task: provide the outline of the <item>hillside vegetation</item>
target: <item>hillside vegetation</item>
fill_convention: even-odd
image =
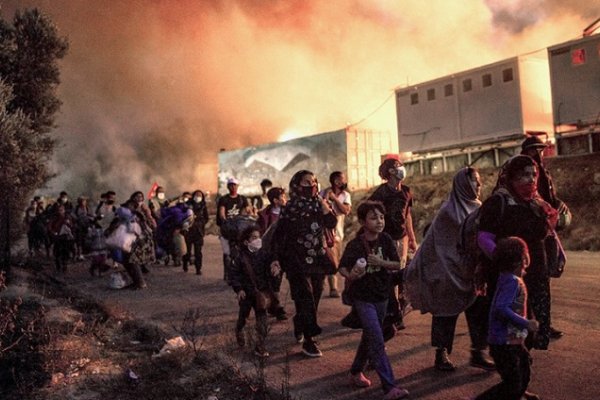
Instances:
[[[559,232],[564,246],[567,250],[579,250],[600,251],[600,153],[587,155],[549,158],[545,162],[546,167],[550,172],[556,186],[558,197],[568,205],[573,215],[573,220],[569,227]],[[413,220],[418,239],[421,239],[423,229],[433,218],[442,203],[447,197],[450,191],[454,172],[449,172],[441,174],[428,176],[416,176],[407,178],[405,182],[412,190],[415,200],[413,211]],[[493,168],[479,170],[483,183],[482,198],[486,199],[496,183],[498,170]],[[353,193],[353,201],[355,207],[369,195],[371,191],[361,191]],[[356,217],[354,213],[345,229],[350,233],[356,231],[357,225]]]

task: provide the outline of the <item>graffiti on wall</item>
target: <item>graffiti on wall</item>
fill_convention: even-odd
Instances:
[[[226,182],[229,177],[235,177],[240,181],[239,192],[245,195],[257,195],[261,193],[260,182],[266,178],[272,181],[275,186],[281,186],[287,188],[290,179],[296,171],[304,169],[314,172],[323,187],[328,186],[329,174],[336,170],[346,171],[347,165],[346,130],[339,130],[277,143],[272,143],[259,146],[221,152],[218,156],[219,164],[218,187],[221,194],[226,193]]]

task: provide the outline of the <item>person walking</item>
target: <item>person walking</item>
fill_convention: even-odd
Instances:
[[[390,235],[396,244],[402,269],[406,266],[409,250],[415,252],[418,247],[412,223],[411,209],[413,204],[413,197],[409,187],[402,183],[406,175],[406,169],[398,159],[388,158],[379,166],[379,175],[385,182],[378,187],[368,199],[383,202],[386,211],[385,218],[385,232]],[[388,311],[394,320],[397,329],[404,329],[403,314],[405,303],[402,294],[401,274],[397,272],[396,277],[397,283],[393,286]]]
[[[539,325],[535,319],[528,319],[527,304],[528,295],[526,286],[522,280],[530,261],[526,242],[517,237],[508,237],[499,240],[496,249],[493,262],[496,269],[500,272],[489,317],[489,334],[488,339],[491,349],[491,354],[495,362],[502,381],[474,398],[476,400],[539,400],[539,396],[527,391],[531,375],[531,357],[523,342],[529,333],[537,332]]]
[[[558,212],[537,193],[538,165],[530,156],[518,155],[510,159],[504,170],[504,176],[501,186],[483,203],[480,213],[479,231],[477,235],[478,244],[484,255],[482,261],[487,289],[487,294],[490,299],[494,292],[499,273],[491,262],[498,240],[510,236],[518,236],[527,243],[531,259],[531,264],[524,279],[529,295],[528,299],[530,312],[535,315],[540,327],[535,339],[528,339],[527,346],[544,350],[548,348],[551,322],[550,313],[550,278],[548,268],[545,240],[552,232],[558,220]]]
[[[189,263],[191,260],[191,253],[194,252],[194,264],[197,275],[201,275],[202,263],[203,261],[202,248],[204,244],[205,226],[208,221],[208,213],[204,193],[200,190],[195,190],[192,194],[192,198],[187,204],[189,208],[193,213],[193,221],[185,235],[187,251],[186,255],[183,258],[183,270],[187,272]]]
[[[351,196],[347,189],[348,184],[345,174],[340,171],[335,171],[330,174],[329,181],[331,186],[325,189],[321,192],[321,196],[328,201],[337,219],[337,223],[335,229],[331,231],[332,235],[327,241],[331,240],[331,243],[327,243],[332,252],[332,256],[336,263],[339,263],[341,255],[344,237],[344,231],[345,217],[350,214],[352,207]],[[329,297],[336,298],[340,297],[338,289],[336,274],[331,274],[327,276],[327,280],[329,287]]]
[[[556,229],[557,231],[566,227],[570,224],[572,217],[570,210],[567,206],[556,194],[555,186],[549,172],[544,165],[544,152],[548,146],[537,136],[529,136],[523,142],[521,146],[522,149],[521,154],[530,156],[537,162],[539,170],[538,183],[538,192],[542,198],[554,208],[558,211],[559,217]],[[563,336],[564,332],[551,326],[549,333],[551,339],[557,339]],[[552,247],[556,252],[556,243],[554,238],[548,237],[545,242],[547,250],[552,251]],[[556,231],[554,234],[557,235]]]
[[[227,180],[227,184],[228,194],[219,198],[217,205],[217,214],[216,223],[221,228],[225,221],[240,214],[242,209],[246,208],[249,204],[245,196],[238,193],[239,183],[237,179],[232,177]],[[223,264],[224,268],[223,279],[227,282],[229,273],[229,269],[231,261],[231,250],[229,240],[220,234],[219,239],[222,247],[223,255]]]
[[[359,205],[357,212],[361,230],[357,237],[349,242],[340,260],[340,274],[349,281],[348,294],[362,327],[362,334],[360,343],[350,370],[351,383],[355,386],[363,388],[371,385],[371,381],[363,374],[368,362],[374,368],[380,379],[384,393],[384,400],[400,399],[409,395],[407,390],[396,386],[393,371],[385,349],[383,329],[383,321],[386,315],[387,307],[392,280],[389,271],[399,271],[401,266],[396,246],[392,238],[384,232],[385,220],[385,207],[379,202],[367,201]]]
[[[74,229],[74,223],[71,216],[66,210],[64,203],[58,203],[53,209],[55,212],[48,224],[47,229],[53,244],[53,248],[56,271],[64,273],[67,271],[67,263],[73,250],[74,242],[75,238],[73,233]]]
[[[316,177],[312,172],[307,170],[300,170],[294,174],[290,181],[289,187],[290,199],[283,210],[274,233],[272,247],[273,258],[272,267],[279,267],[286,273],[295,307],[296,313],[293,319],[295,336],[298,343],[302,343],[302,353],[308,357],[321,357],[322,353],[313,338],[323,332],[318,323],[318,308],[323,289],[325,276],[334,272],[335,267],[326,254],[324,247],[324,228],[334,229],[338,221],[326,202],[318,193]]]
[[[243,331],[250,313],[254,309],[256,321],[256,341],[254,351],[255,356],[264,358],[270,356],[265,347],[265,341],[268,330],[267,311],[269,294],[264,294],[269,291],[268,281],[275,275],[279,275],[281,271],[276,267],[272,269],[269,267],[268,256],[261,252],[262,243],[258,225],[246,227],[242,232],[239,239],[241,244],[240,250],[232,260],[230,284],[236,295],[239,306],[238,319],[236,323],[235,334],[238,345],[242,348],[247,342]]]
[[[459,250],[461,239],[461,227],[467,216],[478,211],[481,205],[480,197],[481,181],[478,171],[470,167],[464,167],[455,174],[450,195],[435,216],[413,259],[407,267],[404,274],[404,284],[407,297],[413,309],[432,314],[431,343],[436,350],[435,361],[435,368],[444,371],[454,371],[455,367],[448,357],[452,352],[456,325],[459,314],[465,312],[471,340],[471,354],[470,365],[487,370],[495,370],[494,363],[485,356],[484,351],[487,347],[487,317],[489,310],[489,304],[484,296],[477,296],[475,290],[475,271],[468,265],[464,265],[464,260]]]

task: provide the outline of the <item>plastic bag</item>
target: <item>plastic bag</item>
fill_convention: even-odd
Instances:
[[[126,282],[121,272],[115,272],[110,275],[109,286],[112,289],[121,289],[125,287],[126,286]]]
[[[106,245],[111,248],[118,249],[127,252],[131,252],[132,246],[137,237],[135,232],[135,228],[130,231],[125,224],[121,224],[110,234],[106,240]],[[139,227],[138,223],[131,223],[132,227],[134,224]]]

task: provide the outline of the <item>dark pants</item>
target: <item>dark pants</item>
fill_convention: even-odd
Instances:
[[[539,329],[535,335],[529,335],[526,343],[528,348],[547,349],[550,338],[550,333],[551,319],[550,315],[551,307],[550,282],[550,278],[539,274],[534,273],[530,274],[526,274],[523,279],[527,288],[528,296],[528,318],[535,318],[539,323]]]
[[[66,272],[66,266],[71,254],[73,248],[74,240],[64,239],[59,237],[55,239],[53,246],[53,250],[55,261],[55,266],[57,271]]]
[[[530,372],[531,358],[527,350],[524,345],[490,345],[490,353],[494,360],[498,372],[502,378],[502,382],[492,387],[476,397],[476,400],[519,400],[527,389],[530,379]]]
[[[267,334],[268,325],[267,320],[266,310],[258,309],[256,306],[256,298],[254,294],[246,292],[246,298],[239,302],[239,308],[238,319],[236,325],[236,332],[241,332],[245,326],[251,311],[254,309],[256,320],[256,345],[260,347],[264,346],[264,342]]]
[[[191,254],[193,249],[194,257],[194,263],[196,271],[200,271],[202,267],[203,256],[202,253],[202,249],[204,242],[203,237],[190,237],[189,234],[186,238],[186,246],[188,251],[183,257],[183,266],[187,271],[187,267],[191,259]]]
[[[468,327],[471,340],[471,346],[473,350],[482,350],[487,348],[487,336],[488,326],[489,304],[488,297],[478,296],[473,304],[464,311]],[[454,316],[432,316],[431,339],[431,343],[433,347],[440,348],[446,348],[449,354],[452,353],[456,325],[459,314]]]
[[[124,256],[124,260],[123,264],[125,269],[130,277],[132,281],[132,287],[138,288],[142,288],[146,287],[146,283],[142,274],[141,267],[139,264],[133,263],[129,261],[130,254],[126,253]]]
[[[323,290],[325,274],[312,274],[308,275],[300,274],[287,274],[292,298],[295,305],[296,313],[293,319],[294,325],[294,332],[297,337],[302,333],[307,340],[320,334],[322,330],[317,322],[317,312],[319,303]]]

